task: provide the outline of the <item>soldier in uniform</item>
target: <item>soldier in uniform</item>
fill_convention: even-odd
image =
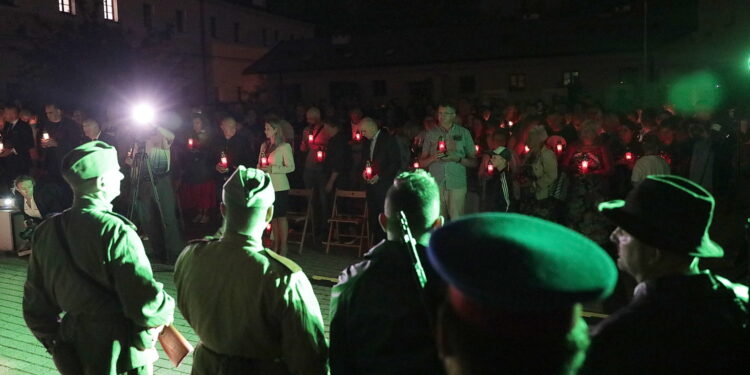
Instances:
[[[327,374],[327,344],[324,334],[324,326],[318,302],[306,276],[294,262],[263,247],[261,236],[273,213],[274,192],[270,177],[260,170],[239,166],[224,185],[221,209],[224,218],[224,231],[220,238],[196,241],[188,245],[177,260],[174,277],[178,296],[178,307],[201,340],[194,353],[192,374]]]
[[[595,243],[572,230],[544,220],[523,215],[506,213],[486,213],[464,217],[436,230],[430,239],[428,256],[433,267],[448,286],[446,301],[439,310],[437,326],[439,351],[448,374],[488,374],[493,373],[574,375],[582,365],[589,342],[587,326],[581,316],[581,303],[605,298],[611,293],[616,283],[617,273],[612,259]]]
[[[111,201],[118,196],[122,177],[114,147],[95,140],[76,148],[63,158],[63,176],[74,190],[74,203],[70,209],[40,224],[34,235],[34,251],[29,262],[27,278],[24,289],[23,308],[25,321],[32,332],[52,354],[56,364],[63,374],[151,374],[153,362],[159,358],[154,343],[161,328],[173,320],[174,301],[154,279],[145,251],[133,225],[124,217],[112,212]],[[63,363],[68,363],[67,370],[61,367]]]

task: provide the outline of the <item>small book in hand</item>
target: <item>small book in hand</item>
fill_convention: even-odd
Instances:
[[[165,326],[160,334],[158,339],[165,353],[176,368],[178,367],[187,356],[189,354],[193,351],[193,347],[177,329],[174,326],[171,325]]]

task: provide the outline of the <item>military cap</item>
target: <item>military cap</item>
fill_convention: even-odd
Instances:
[[[448,301],[458,316],[469,323],[493,331],[528,330],[531,325],[536,333],[545,323],[563,333],[570,329],[571,320],[576,315],[577,303],[602,299],[610,295],[616,283],[617,273],[614,263],[601,247],[582,235],[560,225],[534,217],[510,213],[483,213],[464,217],[436,230],[431,237],[428,249],[428,257],[435,270],[449,285]]]
[[[99,141],[92,141],[83,144],[75,148],[65,155],[62,162],[62,168],[63,176],[70,182],[82,181],[101,176],[108,172],[119,171],[120,167],[118,161],[116,149],[106,143]]]
[[[697,257],[723,257],[723,249],[709,237],[709,230],[713,217],[715,202],[713,197],[706,189],[690,180],[675,175],[650,175],[630,191],[625,200],[616,200],[600,203],[599,210],[609,219],[639,240],[647,244],[664,250]]]
[[[272,205],[275,199],[275,195],[270,176],[261,170],[239,166],[223,186],[223,202],[228,205],[243,207],[268,207]]]

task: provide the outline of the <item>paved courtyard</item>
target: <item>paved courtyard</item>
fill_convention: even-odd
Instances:
[[[21,308],[23,286],[26,276],[26,259],[0,255],[0,375],[23,374],[43,375],[50,374],[58,374],[48,354],[41,344],[35,339],[24,323]],[[331,282],[343,268],[357,261],[354,257],[321,253],[316,251],[305,251],[302,255],[294,254],[290,256],[300,265],[311,280],[322,310],[323,317],[326,323],[326,336],[328,332],[330,293]],[[192,356],[188,357],[180,367],[175,369],[160,349],[160,360],[155,363],[155,373],[168,375],[177,374],[189,374],[192,363]],[[174,324],[194,346],[199,340],[177,309]],[[159,271],[157,267],[156,279],[164,284],[166,289],[172,296],[176,295],[171,272]]]

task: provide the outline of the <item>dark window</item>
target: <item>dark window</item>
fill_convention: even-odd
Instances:
[[[382,97],[387,95],[387,85],[385,80],[376,80],[372,81],[372,93],[374,97]]]
[[[569,86],[576,85],[579,83],[580,75],[578,71],[565,71],[567,72],[563,72],[562,83],[562,85],[566,87]]]
[[[408,82],[408,88],[410,96],[413,100],[422,100],[433,101],[434,86],[431,79],[425,79],[427,80]]]
[[[240,24],[238,23],[234,23],[233,28],[233,34],[234,42],[239,43],[240,41]]]
[[[337,81],[339,82],[330,82],[329,87],[330,101],[335,104],[336,103],[354,100],[358,101],[361,97],[361,93],[359,84],[355,82]]]
[[[143,5],[143,21],[144,27],[148,28],[146,29],[151,29],[153,25],[153,9],[151,4],[145,3]]]
[[[277,29],[274,33],[274,41],[277,42],[279,41],[280,37],[280,33]]]
[[[291,84],[289,85],[284,85],[282,88],[282,97],[285,103],[289,104],[302,102],[302,89],[300,84]]]
[[[177,32],[184,32],[184,19],[185,14],[183,10],[176,10],[175,17],[175,28]]]
[[[214,17],[210,17],[209,23],[210,33],[211,37],[216,38],[217,36],[217,31],[216,18]]]
[[[264,46],[268,46],[268,30],[265,28],[263,28],[262,31],[262,45]]]
[[[475,76],[471,75],[473,76],[461,76],[459,79],[459,84],[460,92],[463,93],[474,93],[476,90],[476,81]]]
[[[640,72],[638,68],[634,67],[625,67],[619,69],[618,75],[618,79],[620,84],[635,84],[640,82]]]
[[[514,73],[509,75],[509,89],[512,90],[524,90],[526,87],[526,75],[521,73]]]

